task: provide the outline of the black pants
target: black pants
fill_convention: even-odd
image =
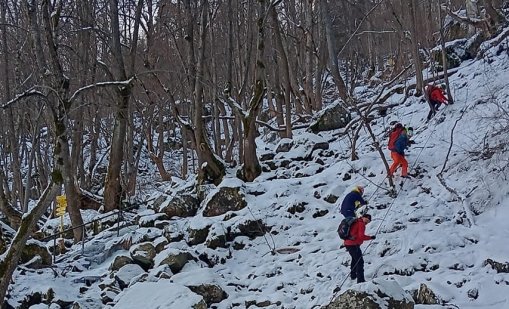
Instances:
[[[364,263],[362,251],[361,252],[360,246],[345,246],[349,253],[352,258],[350,275],[352,279],[357,279],[357,283],[365,282],[364,273]]]
[[[427,119],[428,121],[435,115],[438,110],[439,107],[441,103],[436,101],[430,100],[429,102],[430,110],[428,114]]]

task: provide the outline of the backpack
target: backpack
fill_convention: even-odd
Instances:
[[[431,93],[436,90],[441,88],[438,87],[433,85],[428,85],[425,90],[425,98],[426,96],[427,100],[430,100],[431,98]]]
[[[404,129],[404,127],[402,126],[400,127],[395,127],[391,132],[389,136],[388,147],[389,150],[393,151],[395,148],[395,143],[397,139],[401,134]]]
[[[353,238],[350,234],[350,230],[352,225],[356,218],[354,217],[347,217],[342,220],[339,225],[337,231],[340,238],[344,240],[353,240]]]

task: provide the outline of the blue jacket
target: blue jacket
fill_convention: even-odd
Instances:
[[[395,151],[399,154],[403,156],[405,155],[405,150],[408,146],[408,138],[406,134],[401,134],[398,138],[395,143]]]
[[[341,213],[345,218],[348,217],[355,217],[355,211],[356,207],[360,207],[362,205],[366,205],[367,203],[359,192],[355,191],[352,191],[346,195],[341,205]],[[360,203],[355,203],[358,202]]]

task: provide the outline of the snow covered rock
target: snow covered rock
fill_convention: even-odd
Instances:
[[[195,215],[200,205],[200,201],[194,196],[190,194],[184,193],[185,194],[174,196],[168,197],[164,200],[162,200],[162,197],[157,199],[154,203],[154,208],[161,212],[165,213],[169,218],[176,217],[191,217]]]
[[[343,128],[350,122],[351,116],[348,110],[342,106],[346,103],[339,101],[335,103],[328,106],[320,112],[315,116],[316,120],[310,125],[309,129],[314,133],[333,130]]]
[[[181,308],[206,309],[207,307],[206,303],[201,296],[193,293],[187,287],[172,283],[168,280],[161,280],[157,282],[144,282],[135,284],[129,289],[118,295],[116,299],[118,302],[114,305],[113,309],[129,309],[152,308]]]
[[[44,244],[38,241],[34,240],[29,240],[23,250],[21,257],[21,263],[26,263],[32,260],[35,257],[39,255],[40,259],[37,259],[38,263],[29,263],[35,268],[39,268],[46,267],[52,265],[52,257]]]
[[[356,289],[350,289],[343,293],[326,307],[326,309],[356,309],[360,308],[367,309],[414,309],[414,302],[409,294],[401,288],[397,282],[393,280],[375,279],[372,281],[360,284],[355,286]]]
[[[495,261],[491,259],[487,259],[484,263],[485,267],[487,265],[489,265],[499,273],[509,273],[509,264],[508,262],[504,263],[502,263]]]
[[[127,264],[120,268],[116,274],[115,275],[115,279],[121,289],[123,289],[127,287],[133,278],[145,273],[145,272],[139,265],[135,264]]]
[[[155,246],[150,242],[146,242],[133,246],[130,250],[130,254],[135,263],[141,266],[143,269],[147,270],[153,267],[154,263],[154,258],[156,255]]]
[[[229,211],[237,211],[242,209],[246,207],[247,203],[245,200],[245,196],[238,187],[220,187],[209,195],[206,200],[205,204],[205,208],[203,211],[203,216],[208,217],[218,216],[226,213]]]
[[[208,284],[200,284],[202,285],[192,286],[186,286],[193,292],[202,296],[207,304],[209,306],[214,303],[219,303],[225,299],[228,298],[228,294],[220,287],[218,285]]]
[[[194,257],[188,252],[183,251],[174,249],[172,249],[162,253],[157,256],[158,266],[164,265],[168,265],[171,270],[173,274],[180,272],[182,269],[189,261],[194,260]]]
[[[438,304],[440,303],[439,299],[431,288],[430,288],[425,284],[420,284],[420,285],[419,289],[415,291],[414,298],[416,304],[423,304],[427,305]]]
[[[115,257],[109,268],[109,270],[116,271],[128,264],[132,264],[133,262],[133,261],[130,256],[124,255],[119,255]]]
[[[295,142],[291,139],[287,138],[284,138],[280,140],[275,149],[276,154],[277,153],[284,152],[288,152],[293,147],[294,143]]]
[[[188,230],[188,239],[187,241],[188,245],[195,245],[200,244],[205,242],[209,233],[210,226],[206,226],[201,228],[196,228],[190,227]]]

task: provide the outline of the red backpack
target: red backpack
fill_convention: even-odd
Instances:
[[[401,134],[404,129],[404,128],[401,124],[397,124],[396,126],[391,132],[389,136],[388,149],[392,151],[395,149],[395,143],[397,139]]]

